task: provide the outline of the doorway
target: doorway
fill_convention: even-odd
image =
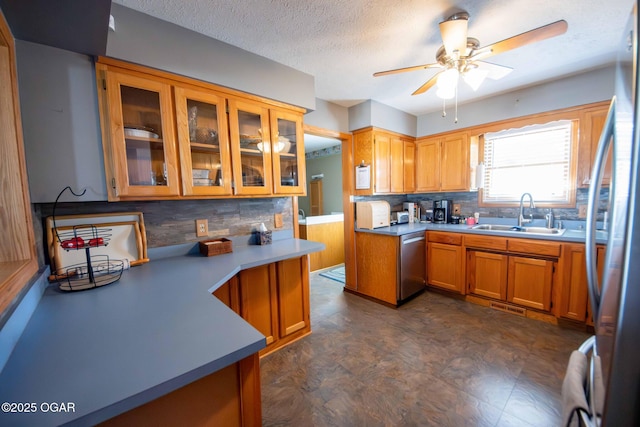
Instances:
[[[354,204],[351,199],[352,190],[354,186],[353,182],[354,178],[350,172],[354,164],[353,155],[353,139],[351,134],[321,128],[305,124],[304,129],[305,137],[315,136],[319,136],[333,139],[340,142],[341,147],[341,167],[340,178],[343,185],[333,190],[340,194],[342,202],[341,209],[343,213],[345,273],[345,287],[355,288],[355,253],[354,230],[355,211]],[[294,232],[296,237],[298,237],[298,216],[294,214]],[[298,211],[298,198],[294,197],[293,204],[294,212]],[[323,186],[326,194],[326,181]]]
[[[342,213],[342,153],[341,140],[336,138],[305,133],[304,138],[306,161],[307,196],[299,198],[299,207],[301,216],[304,217]]]

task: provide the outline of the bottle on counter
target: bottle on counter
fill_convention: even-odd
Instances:
[[[553,213],[551,209],[548,209],[548,213],[545,215],[546,223],[546,228],[550,229],[553,228],[554,224],[554,217]]]

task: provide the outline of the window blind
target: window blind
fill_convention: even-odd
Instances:
[[[530,192],[536,202],[567,203],[571,200],[571,174],[572,134],[573,124],[571,120],[563,120],[540,125],[533,125],[517,129],[511,129],[484,135],[484,179],[483,202],[488,203],[501,203],[518,201],[524,192]]]

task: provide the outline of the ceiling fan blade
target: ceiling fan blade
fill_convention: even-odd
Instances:
[[[470,58],[485,58],[489,56],[495,55],[524,46],[530,44],[563,34],[567,31],[568,25],[565,20],[560,20],[553,23],[540,27],[481,48],[474,51]]]
[[[437,73],[430,79],[415,91],[411,94],[413,95],[417,95],[421,94],[425,92],[435,85],[437,82],[437,78],[442,72],[442,71]]]
[[[469,15],[466,13],[460,13],[452,16],[439,24],[441,35],[446,52],[448,56],[456,57],[456,51],[458,52],[458,56],[466,56],[468,20]]]
[[[442,68],[441,64],[437,63],[433,63],[431,64],[427,64],[421,65],[402,68],[390,70],[379,72],[374,73],[373,76],[376,77],[406,72],[414,71],[423,69],[436,68]]]
[[[478,65],[478,68],[487,71],[486,77],[496,80],[500,79],[504,77],[508,74],[513,71],[513,68],[501,65],[491,63],[484,61],[474,61],[474,64]]]

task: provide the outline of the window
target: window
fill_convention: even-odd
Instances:
[[[484,134],[484,187],[481,193],[480,203],[484,205],[505,206],[519,202],[521,195],[526,192],[531,193],[536,204],[543,206],[564,207],[573,207],[575,203],[575,186],[577,134],[577,121],[561,120],[543,124],[539,124],[491,133]]]

